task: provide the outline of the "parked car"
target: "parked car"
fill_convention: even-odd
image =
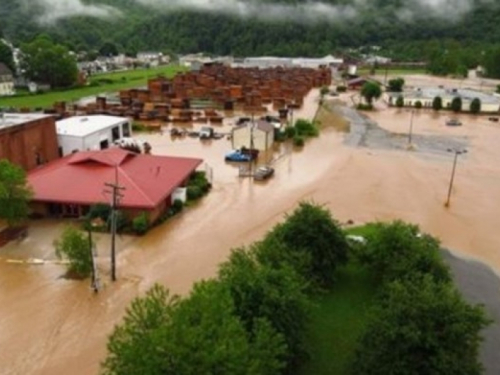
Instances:
[[[240,162],[248,162],[252,160],[252,156],[250,154],[242,152],[241,150],[233,150],[225,155],[225,160],[227,161]]]
[[[446,123],[446,125],[451,126],[460,126],[463,124],[457,119],[449,119]]]
[[[265,180],[273,176],[274,174],[274,168],[267,166],[262,166],[257,168],[254,174],[254,180]]]
[[[210,127],[202,127],[199,133],[200,140],[201,139],[210,139],[214,138],[214,129]]]

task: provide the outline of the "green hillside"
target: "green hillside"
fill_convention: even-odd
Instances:
[[[120,10],[121,15],[114,14],[107,18],[92,18],[80,16],[61,19],[51,24],[40,24],[42,8],[36,6],[37,0],[32,1],[30,7],[22,6],[27,3],[22,0],[1,0],[0,5],[0,28],[5,36],[16,42],[27,41],[40,32],[45,32],[76,50],[98,49],[106,40],[115,43],[121,51],[133,53],[137,51],[149,49],[186,53],[203,51],[218,54],[249,55],[271,54],[276,55],[298,55],[311,56],[331,53],[340,48],[367,45],[380,45],[399,52],[397,58],[416,59],[425,59],[428,49],[426,44],[439,40],[436,48],[444,50],[442,43],[453,46],[455,41],[461,46],[482,50],[489,48],[500,40],[500,29],[495,25],[500,16],[500,3],[482,0],[470,0],[471,9],[463,9],[451,2],[451,6],[436,7],[431,10],[416,5],[421,0],[374,0],[363,6],[355,6],[355,0],[324,0],[322,4],[330,3],[330,7],[318,8],[316,3],[303,0],[241,1],[250,5],[245,12],[246,16],[237,15],[233,8],[221,8],[219,13],[212,7],[209,12],[196,9],[167,10],[140,5],[140,0],[93,0],[85,3],[111,5]]]

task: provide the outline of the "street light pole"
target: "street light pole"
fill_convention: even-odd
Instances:
[[[410,127],[409,126],[408,142],[410,146],[412,143],[412,135],[413,123],[413,119],[415,111],[413,110],[411,110]]]
[[[448,149],[448,152],[454,152],[454,159],[451,177],[448,190],[447,199],[445,203],[445,207],[449,207],[450,203],[451,194],[453,185],[456,168],[458,156],[459,155],[467,152],[467,150],[463,149],[465,150]]]

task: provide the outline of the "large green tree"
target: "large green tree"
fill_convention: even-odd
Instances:
[[[306,281],[285,263],[279,268],[274,268],[259,262],[255,254],[268,244],[258,243],[250,250],[239,249],[233,251],[229,260],[220,267],[219,278],[229,289],[235,305],[235,311],[242,321],[249,333],[253,333],[255,323],[261,319],[268,321],[276,331],[284,336],[287,347],[287,356],[286,360],[290,368],[294,368],[305,356],[304,337],[309,319],[310,303],[306,293],[307,287]]]
[[[126,313],[123,323],[116,327],[108,342],[108,355],[102,365],[103,373],[109,375],[133,374],[160,375],[170,374],[181,375],[208,374],[233,375],[278,375],[284,364],[280,359],[285,351],[284,339],[265,319],[256,319],[252,335],[248,334],[239,318],[234,313],[234,303],[227,288],[215,280],[196,284],[189,297],[182,300],[170,296],[166,289],[157,285],[143,297],[136,299]]]
[[[481,101],[479,98],[475,98],[471,101],[470,106],[470,112],[473,114],[477,114],[481,112]]]
[[[23,44],[21,48],[23,55],[21,65],[27,77],[32,81],[49,84],[53,87],[58,88],[72,86],[77,81],[78,71],[75,58],[71,55],[66,47],[55,43],[47,35],[41,35],[29,43]]]
[[[375,82],[369,81],[362,86],[361,93],[361,95],[366,101],[369,105],[372,105],[374,100],[379,99],[382,94],[382,90],[379,84]]]
[[[405,83],[405,81],[403,78],[399,77],[398,78],[390,79],[388,82],[388,91],[395,92],[401,92],[403,91],[403,87]]]
[[[32,195],[32,191],[27,184],[26,175],[25,171],[20,167],[11,163],[5,159],[0,159],[0,218],[6,221],[11,226],[19,223],[26,219],[29,213],[29,208],[28,203]]]
[[[431,276],[422,279],[409,281],[396,281],[387,286],[380,305],[376,308],[361,340],[354,365],[353,374],[360,375],[385,375],[389,374],[408,375],[436,374],[447,375],[482,375],[482,367],[478,360],[478,353],[481,340],[480,331],[487,326],[489,322],[481,307],[468,305],[450,283],[436,282]]]
[[[301,202],[298,207],[288,216],[284,222],[277,225],[269,232],[264,240],[265,245],[258,252],[259,260],[264,263],[280,266],[282,262],[287,261],[301,274],[303,278],[311,282],[314,286],[325,287],[333,285],[335,278],[335,271],[338,266],[345,264],[347,260],[348,244],[344,234],[339,225],[332,217],[328,210],[320,206],[306,202]]]
[[[1,40],[0,41],[0,62],[3,63],[11,70],[14,75],[16,71],[16,69],[11,48]]]

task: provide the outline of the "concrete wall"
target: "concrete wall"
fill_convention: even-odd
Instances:
[[[0,159],[4,158],[22,167],[26,170],[30,170],[36,167],[41,163],[45,163],[58,158],[58,145],[55,125],[55,121],[53,117],[44,118],[32,121],[20,125],[4,128],[0,128]]]
[[[250,126],[246,126],[233,129],[232,134],[232,147],[235,149],[239,149],[243,147],[247,148],[251,148],[251,140],[252,134]],[[253,129],[253,148],[258,150],[263,151],[267,150],[272,147],[274,140],[274,132],[267,132],[257,129]]]
[[[114,142],[112,136],[112,129],[118,126],[119,128],[119,139],[124,138],[123,125],[126,124],[129,129],[129,137],[131,134],[131,126],[130,121],[126,120],[122,122],[83,137],[79,137],[65,134],[58,134],[58,140],[64,156],[71,154],[74,150],[83,151],[101,150],[101,142],[107,140],[109,148]]]

